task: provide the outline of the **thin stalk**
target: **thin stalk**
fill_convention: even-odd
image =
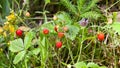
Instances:
[[[116,56],[115,53],[115,47],[113,48],[114,60],[115,60],[114,63],[115,63],[114,67],[117,68]]]
[[[25,5],[23,5],[22,10],[21,8],[19,16],[21,16],[24,8],[25,8]]]
[[[108,0],[106,0],[106,7],[108,7]],[[106,17],[107,15],[107,13],[108,9],[106,9],[105,11],[106,13]]]
[[[114,64],[114,68],[117,68],[117,64],[115,51],[116,46],[114,46],[113,49],[114,60],[115,66]],[[114,42],[112,43],[115,43],[117,45],[114,40],[117,36],[115,35],[114,34],[114,39],[112,41]]]
[[[113,4],[104,11],[107,11],[118,3],[120,2],[120,0],[119,0]],[[108,0],[106,0],[106,5],[108,5]]]
[[[14,1],[12,1],[12,9],[14,9]]]
[[[67,44],[69,51],[70,56],[72,60],[73,65],[75,63],[73,58],[72,51],[68,43],[68,40],[66,39],[67,40]]]
[[[94,56],[96,48],[96,41],[95,43],[93,52],[92,59],[92,63],[94,59]]]
[[[64,65],[65,65],[65,63],[63,64],[63,62],[61,62],[60,58],[59,57],[59,56],[55,50],[55,48],[53,48],[53,50],[57,59],[59,63],[61,63]],[[50,46],[47,48],[50,48],[51,47],[52,49],[52,46],[49,40],[47,38],[46,40]],[[52,63],[50,63],[52,67],[53,67]]]
[[[80,50],[77,61],[78,63],[81,59],[81,56],[83,43],[84,39],[84,29],[86,28],[83,28],[82,31],[82,39],[81,43]]]
[[[45,10],[43,13],[44,18],[44,22],[47,23],[47,19],[46,12]]]
[[[23,20],[18,16],[17,16],[20,21],[26,26],[27,26]]]
[[[19,11],[20,10],[20,6],[18,2],[16,1],[18,0],[14,0],[18,6]]]

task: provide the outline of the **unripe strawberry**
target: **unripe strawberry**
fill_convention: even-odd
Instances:
[[[46,34],[50,33],[49,32],[49,30],[45,28],[44,30],[43,28],[43,33]]]
[[[19,29],[17,30],[16,31],[16,35],[20,37],[22,36],[23,32],[23,31]]]
[[[64,37],[64,33],[62,32],[58,32],[58,37],[60,38]]]
[[[57,20],[58,19],[56,15],[54,15],[53,18],[53,20]]]
[[[60,41],[58,42],[56,42],[56,48],[61,48],[62,46],[62,42]]]
[[[28,12],[26,12],[25,15],[26,17],[30,17],[30,13]]]
[[[57,33],[58,31],[59,26],[57,24],[54,28],[54,29]]]
[[[66,26],[64,26],[63,29],[65,32],[68,31],[68,27]]]

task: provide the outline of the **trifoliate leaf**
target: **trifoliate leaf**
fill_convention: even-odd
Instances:
[[[120,35],[120,22],[115,22],[109,26],[113,28],[112,29]]]
[[[16,64],[21,61],[26,53],[26,51],[22,51],[18,53],[15,57],[13,61],[14,64]]]
[[[15,39],[17,40],[10,41],[10,45],[9,50],[13,52],[18,52],[25,49],[24,48],[24,47],[22,39],[21,38],[19,39]]]
[[[69,29],[68,33],[65,34],[65,36],[72,40],[74,40],[79,31],[79,27],[73,25],[69,25],[67,26]]]

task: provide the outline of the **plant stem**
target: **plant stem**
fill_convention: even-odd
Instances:
[[[82,39],[81,43],[80,50],[77,61],[78,63],[81,59],[82,48],[83,44],[82,44],[84,40],[84,29],[86,28],[83,28],[82,31]]]
[[[114,67],[117,68],[116,64],[117,66],[116,59],[115,50],[115,46],[113,49],[114,59],[115,60],[114,63],[115,63]]]
[[[95,43],[93,52],[92,59],[92,63],[94,59],[94,56],[96,48],[96,41]]]
[[[107,11],[118,3],[120,2],[120,0],[119,0],[113,4],[104,11]],[[108,7],[108,0],[106,0],[106,4]]]
[[[70,47],[68,43],[68,40],[66,39],[67,40],[67,44],[69,51],[70,56],[72,60],[73,65],[75,62],[74,61],[72,52]]]
[[[17,16],[20,21],[26,26],[27,26],[23,20],[18,16]]]

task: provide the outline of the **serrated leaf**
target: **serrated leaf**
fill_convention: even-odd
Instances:
[[[18,52],[25,49],[24,48],[23,42],[21,38],[14,40],[10,42],[10,45],[9,50],[13,52]]]
[[[90,19],[88,18],[95,19],[97,20],[101,15],[101,14],[95,11],[91,11],[81,14],[81,17],[86,18],[87,18]]]
[[[31,46],[32,40],[34,36],[34,33],[30,31],[29,33],[28,31],[28,35],[27,33],[24,40],[24,44],[26,50],[27,49]]]
[[[79,12],[80,14],[80,12],[83,7],[85,3],[85,0],[77,0],[77,5]]]
[[[89,6],[88,4],[85,10],[86,11],[87,11],[96,6],[96,3],[99,1],[97,0],[92,0],[89,2]]]
[[[73,25],[69,25],[67,26],[69,29],[68,33],[65,34],[65,36],[72,40],[74,40],[79,31],[79,27]]]
[[[117,31],[120,36],[120,22],[114,22],[114,23],[109,26],[111,26],[113,30],[115,30],[116,33]]]
[[[71,24],[72,23],[72,19],[70,17],[68,13],[64,12],[61,12],[57,13],[58,20],[66,22],[64,23],[66,24]],[[58,21],[58,23],[59,23],[59,22]]]
[[[22,51],[18,53],[15,57],[13,61],[14,64],[16,64],[21,61],[26,53],[26,51]]]
[[[75,67],[76,68],[87,68],[86,64],[83,62],[79,62],[74,65]]]
[[[32,53],[36,55],[38,55],[40,51],[40,48],[37,48],[33,50],[32,49]]]
[[[90,68],[88,67],[94,68],[98,68],[100,67],[96,64],[92,62],[91,62],[87,64],[87,67]]]
[[[75,5],[74,5],[68,0],[60,0],[62,5],[66,7],[64,8],[66,8],[71,12],[74,14],[77,14],[78,13]]]

